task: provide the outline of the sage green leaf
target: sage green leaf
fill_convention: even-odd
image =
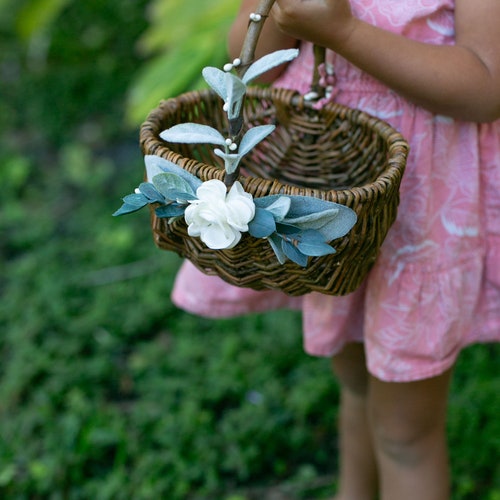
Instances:
[[[256,207],[255,211],[255,215],[253,219],[249,222],[248,227],[249,227],[248,231],[250,235],[256,238],[265,238],[269,236],[276,231],[276,226],[273,215],[270,211]]]
[[[224,166],[227,173],[231,174],[236,171],[238,165],[240,161],[242,156],[238,153],[226,153],[218,148],[214,149],[214,153],[218,156],[224,159]]]
[[[299,53],[299,49],[286,49],[282,50],[279,50],[266,55],[254,62],[248,69],[242,78],[243,82],[246,84],[273,68],[285,63],[289,62],[297,57]]]
[[[332,208],[317,212],[309,213],[309,214],[298,217],[293,218],[288,215],[286,218],[286,222],[292,225],[294,225],[300,228],[317,229],[318,230],[326,224],[333,220],[338,216],[339,210],[338,208]]]
[[[150,203],[154,202],[163,203],[165,202],[165,198],[154,186],[154,185],[148,182],[144,182],[139,185],[139,191],[148,199]]]
[[[292,261],[302,267],[306,267],[308,262],[307,256],[300,252],[296,246],[283,238],[281,246],[284,254]]]
[[[188,172],[172,162],[155,155],[145,155],[144,159],[145,161],[147,176],[148,180],[151,182],[154,176],[161,173],[172,173],[178,175],[188,182],[194,192],[203,182],[197,177]]]
[[[269,242],[280,264],[284,264],[286,262],[287,258],[285,254],[282,249],[282,240],[276,233],[272,233],[267,239]]]
[[[220,132],[211,126],[195,123],[180,123],[160,133],[160,137],[167,142],[180,143],[205,143],[221,145],[225,145],[225,139]]]
[[[246,92],[247,87],[242,81],[241,79],[231,73],[226,73],[225,77],[226,93],[226,99],[225,101],[228,108],[227,113],[229,119],[232,120],[240,116],[241,109]]]
[[[287,196],[265,196],[267,197],[255,198],[254,201],[255,205],[268,211],[272,213],[276,222],[281,222],[288,212],[290,208],[291,202],[290,198]]]
[[[218,68],[214,67],[205,67],[202,71],[202,75],[204,79],[207,83],[221,98],[224,102],[227,100],[226,73]]]
[[[149,200],[147,198],[144,194],[140,193],[135,193],[125,196],[123,199],[124,203],[131,205],[137,206],[141,208],[147,204]]]
[[[137,211],[141,209],[144,205],[141,206],[124,203],[119,209],[112,214],[114,216],[118,216],[123,215]]]
[[[284,196],[280,196],[276,201],[265,209],[272,213],[276,221],[282,221],[287,214],[289,210],[291,202],[290,198]]]
[[[178,203],[183,205],[187,205],[189,200],[195,200],[198,198],[193,194],[182,191],[178,191],[174,189],[173,189],[169,191],[170,199],[175,200],[177,204]]]
[[[195,194],[188,182],[178,175],[171,173],[162,173],[157,175],[152,179],[154,187],[168,200],[177,200],[176,195],[179,193],[185,193],[194,196]]]
[[[336,250],[327,243],[315,243],[313,244],[306,241],[301,241],[297,246],[298,250],[302,253],[308,256],[322,256],[336,253]]]
[[[177,217],[183,215],[186,207],[180,205],[174,204],[170,204],[155,208],[155,214],[160,218],[164,218]]]
[[[249,129],[244,135],[239,145],[238,151],[241,156],[245,155],[256,145],[275,130],[275,125],[261,125]]]
[[[349,232],[357,221],[357,215],[353,210],[346,206],[312,197],[298,196],[290,196],[291,202],[291,207],[284,221],[288,224],[296,225],[302,229],[315,229],[321,232],[327,242],[343,236]]]
[[[294,235],[295,235],[295,237],[300,234],[301,231],[300,228],[279,222],[279,224],[277,221],[276,225],[277,229],[277,233],[289,236]]]
[[[326,243],[323,236],[319,231],[313,230],[306,230],[301,233],[297,243],[297,249],[302,253],[309,256],[321,256],[336,253],[335,249]]]
[[[240,115],[241,108],[247,87],[240,78],[230,72],[226,72],[214,67],[207,67],[203,69],[202,74],[205,80],[208,84],[223,100],[228,107],[227,114],[228,114],[228,118],[232,120]]]

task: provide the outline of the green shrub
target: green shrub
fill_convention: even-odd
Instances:
[[[43,0],[27,0],[20,2],[4,0],[8,7],[0,11],[0,34],[3,44],[0,59],[2,74],[0,81],[1,110],[0,126],[7,127],[17,140],[34,142],[41,149],[48,145],[60,145],[78,135],[80,139],[102,145],[111,140],[118,140],[127,129],[125,125],[125,93],[142,59],[137,50],[137,40],[147,25],[145,15],[147,0],[100,1],[90,0],[84,2]],[[1,121],[6,116],[10,117],[8,122]]]

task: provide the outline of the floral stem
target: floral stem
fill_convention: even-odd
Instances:
[[[237,68],[238,76],[241,78],[254,60],[255,56],[255,49],[265,20],[268,16],[272,6],[275,0],[261,0],[254,14],[260,16],[259,21],[249,20],[247,31],[240,54],[240,64]],[[229,123],[229,133],[238,144],[242,134],[243,118],[243,109],[243,104],[239,115]],[[239,164],[235,171],[230,174],[225,173],[224,182],[229,188],[238,178],[240,169]]]
[[[275,0],[261,0],[258,5],[257,9],[254,13],[262,17],[259,21],[250,21],[240,54],[241,65],[238,68],[238,73],[240,77],[244,75],[249,65],[254,61],[255,49],[265,20],[268,16],[273,4]]]
[[[239,174],[239,169],[238,167],[235,171],[230,174],[229,175],[226,171],[224,178],[224,183],[228,189],[229,188],[230,188],[238,178]]]

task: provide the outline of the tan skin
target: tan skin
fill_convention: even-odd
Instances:
[[[439,46],[420,43],[370,25],[354,17],[348,0],[276,0],[259,41],[256,57],[275,50],[297,46],[299,40],[306,40],[333,50],[404,97],[429,111],[466,121],[489,122],[500,119],[500,2],[496,0],[456,0],[455,20],[456,42],[454,46]],[[445,428],[447,399],[451,370],[432,378],[408,383],[383,382],[367,373],[362,344],[349,344],[331,360],[342,390],[339,427],[340,453],[339,489],[336,500],[446,500],[450,499],[449,476]],[[242,0],[240,11],[229,34],[229,52],[233,58],[238,56],[251,12],[256,12],[258,0]],[[284,68],[279,68],[266,76],[267,82],[275,79]]]
[[[393,383],[381,381],[367,372],[362,344],[349,344],[332,359],[332,366],[341,386],[341,402],[339,423],[340,453],[339,490],[335,500],[375,500],[378,493],[381,500],[446,500],[450,498],[449,483],[449,469],[445,429],[447,399],[451,370],[439,376],[419,381],[406,383]]]

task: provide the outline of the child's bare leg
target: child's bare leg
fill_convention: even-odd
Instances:
[[[446,439],[446,412],[450,375],[451,370],[439,376],[421,381],[405,383],[386,383],[371,376],[370,380],[369,401],[370,419],[379,473],[381,500],[449,500],[449,469]]]
[[[332,366],[341,386],[341,402],[339,416],[339,443],[340,451],[339,490],[335,500],[372,500],[376,498],[377,488],[377,471],[368,421],[367,400],[369,377],[366,367],[363,344],[347,344],[341,352],[333,357]]]

